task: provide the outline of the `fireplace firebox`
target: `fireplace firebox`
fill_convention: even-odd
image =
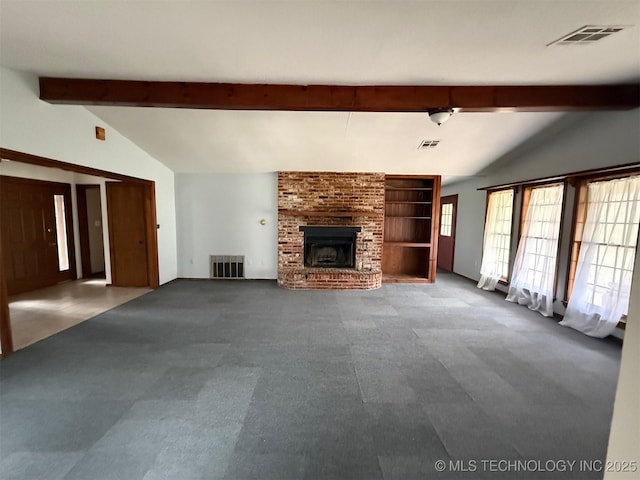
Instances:
[[[304,232],[304,263],[305,267],[324,268],[355,268],[356,244],[356,234],[361,231],[361,227],[323,226],[299,226],[300,231]]]

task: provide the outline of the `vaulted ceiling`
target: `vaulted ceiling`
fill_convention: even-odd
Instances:
[[[590,0],[361,1],[229,1],[28,1],[0,0],[0,65],[42,76],[120,79],[258,83],[365,85],[588,85],[638,82],[640,78],[640,2],[636,0]],[[283,170],[384,171],[391,173],[433,173],[448,176],[448,180],[473,175],[541,130],[550,131],[563,113],[458,113],[439,128],[422,113],[307,112],[197,110],[101,106],[88,109],[175,171],[249,172]],[[624,26],[623,30],[589,45],[547,46],[551,42],[586,25]],[[423,139],[441,140],[435,149],[417,150]]]

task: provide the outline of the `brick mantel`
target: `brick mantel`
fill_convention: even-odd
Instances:
[[[374,289],[380,287],[382,278],[381,270],[384,214],[385,177],[383,173],[296,172],[295,172],[278,172],[278,284],[286,288],[309,289]],[[305,225],[358,226],[362,229],[356,237],[356,269],[340,269],[308,268],[304,266],[304,234],[298,228]]]

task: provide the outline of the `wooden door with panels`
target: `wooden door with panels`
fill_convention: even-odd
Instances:
[[[446,271],[453,272],[455,243],[456,226],[457,216],[457,207],[458,195],[441,196],[440,219],[440,226],[438,240],[438,268]]]
[[[8,295],[13,295],[57,284],[62,281],[75,279],[75,260],[72,221],[71,198],[71,186],[67,184],[3,176],[0,179],[1,205],[0,211],[4,257],[4,272]]]
[[[111,265],[112,279],[112,286],[150,286],[149,265],[149,249],[148,220],[145,212],[146,188],[145,184],[130,182],[107,182],[106,187]]]

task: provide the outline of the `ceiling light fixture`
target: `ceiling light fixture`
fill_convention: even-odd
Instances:
[[[448,120],[454,112],[453,109],[436,109],[428,111],[429,118],[438,125],[440,125]]]

